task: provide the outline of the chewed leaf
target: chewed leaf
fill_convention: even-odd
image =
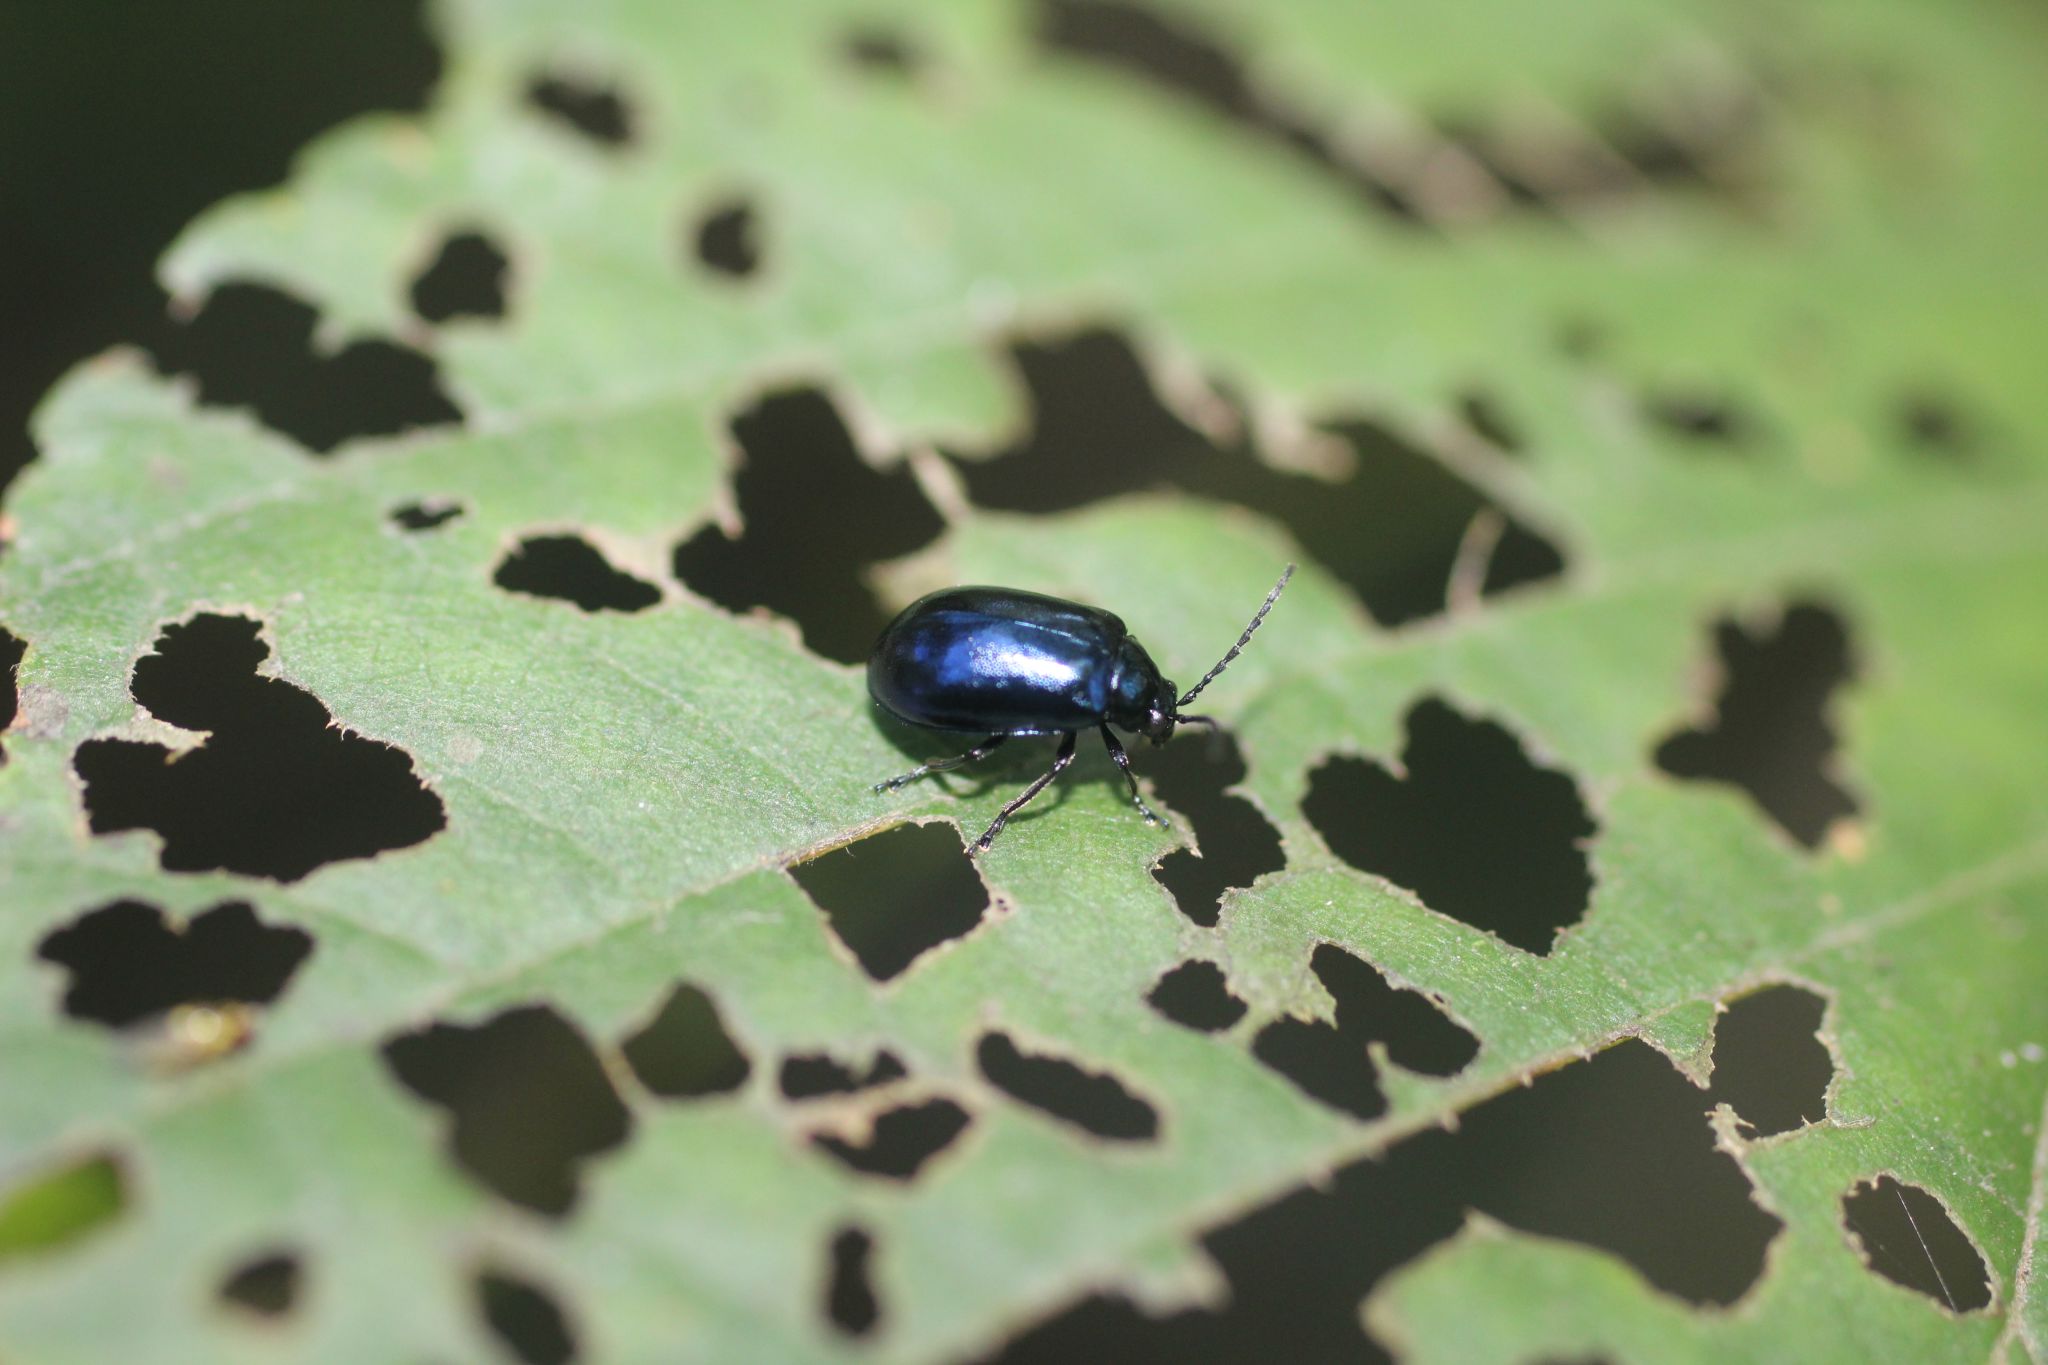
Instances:
[[[429,0],[441,57],[414,113],[337,125],[275,187],[207,210],[160,262],[176,316],[50,392],[0,529],[0,1332],[11,1360],[1272,1359],[2048,1359],[2039,1282],[2048,1075],[2048,706],[2048,346],[2038,22],[2021,7],[1916,3],[1227,5],[1200,0],[810,0],[792,7]],[[1179,692],[1204,677],[1286,563],[1300,572],[1168,748],[1128,746],[1147,825],[1096,738],[982,857],[966,846],[1052,758],[1044,735],[892,792],[876,783],[977,743],[880,714],[861,668],[883,622],[939,586],[1006,584],[1114,612]],[[207,86],[258,128],[265,82]]]

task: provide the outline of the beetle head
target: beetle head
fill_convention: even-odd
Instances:
[[[1172,738],[1178,721],[1172,710],[1172,685],[1168,683],[1164,709],[1156,707],[1150,710],[1140,730],[1154,746],[1162,745]]]
[[[1162,744],[1173,735],[1176,722],[1176,688],[1164,677],[1136,638],[1126,637],[1118,648],[1116,671],[1107,719],[1119,727],[1142,734],[1155,744]]]

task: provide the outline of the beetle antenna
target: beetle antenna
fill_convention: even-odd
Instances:
[[[1206,673],[1199,682],[1177,700],[1176,709],[1189,703],[1233,662],[1248,644],[1287,585],[1297,566],[1289,562],[1280,578],[1237,641],[1215,666]]]

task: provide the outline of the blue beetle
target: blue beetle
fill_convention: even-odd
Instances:
[[[1096,726],[1147,823],[1164,823],[1142,800],[1128,756],[1110,726],[1144,735],[1155,745],[1166,743],[1179,724],[1216,725],[1212,718],[1182,712],[1247,646],[1296,570],[1290,563],[1238,640],[1195,686],[1180,696],[1118,616],[1106,611],[1029,591],[992,587],[958,587],[929,594],[910,605],[885,628],[870,655],[867,684],[874,700],[897,718],[927,729],[987,734],[984,742],[955,757],[935,760],[874,786],[878,793],[979,760],[1011,738],[1058,735],[1061,739],[1052,766],[1000,811],[970,851],[985,851],[1013,815],[1059,776],[1072,761],[1079,729]]]

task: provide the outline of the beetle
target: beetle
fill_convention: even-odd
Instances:
[[[1235,660],[1258,630],[1296,570],[1290,563],[1236,642],[1196,685],[1180,696],[1120,618],[1107,611],[1031,591],[968,585],[934,592],[912,603],[883,630],[869,658],[867,678],[871,696],[885,711],[910,724],[942,731],[986,734],[986,739],[963,754],[931,761],[874,786],[875,793],[890,792],[929,774],[953,770],[985,757],[1012,737],[1061,737],[1052,766],[1003,807],[969,852],[985,852],[1015,813],[1051,784],[1072,762],[1079,730],[1097,727],[1147,824],[1165,824],[1142,799],[1128,755],[1111,726],[1142,735],[1157,746],[1171,738],[1178,724],[1217,725],[1213,719],[1182,710]]]

